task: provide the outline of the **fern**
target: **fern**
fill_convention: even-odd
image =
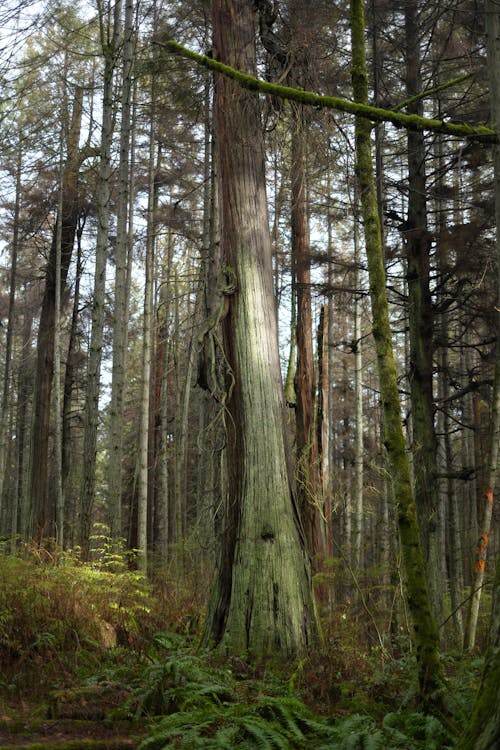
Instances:
[[[363,715],[355,714],[344,719],[335,724],[331,729],[331,733],[327,743],[319,747],[319,750],[390,750],[384,742],[382,733],[376,726],[375,722],[369,717]]]
[[[453,741],[443,726],[435,717],[417,712],[404,712],[399,714],[393,713],[386,715],[383,721],[382,728],[389,744],[395,747],[403,747],[407,750],[443,750],[454,746]]]
[[[361,715],[354,715],[337,722],[332,729],[332,734],[327,743],[321,746],[318,750],[445,750],[454,746],[452,740],[438,720],[432,716],[410,711],[398,713],[393,713],[386,715],[379,729],[376,724],[371,718]]]
[[[224,704],[201,707],[194,710],[180,712],[163,718],[152,730],[150,735],[142,743],[141,750],[161,750],[174,744],[180,748],[217,748],[221,750],[225,748],[243,748],[249,750],[288,750],[305,746],[312,735],[325,738],[331,734],[332,730],[327,724],[316,719],[302,702],[289,696],[280,698],[264,696],[252,704]]]
[[[155,661],[144,668],[136,680],[131,694],[120,711],[121,715],[137,717],[146,714],[152,715],[167,714],[202,706],[206,708],[210,705],[232,700],[234,696],[233,690],[228,678],[222,671],[209,670],[198,657],[188,653],[176,652],[163,661]]]

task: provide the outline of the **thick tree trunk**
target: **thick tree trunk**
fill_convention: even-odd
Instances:
[[[49,490],[48,482],[49,468],[49,441],[52,387],[54,372],[54,348],[56,301],[56,260],[58,252],[58,229],[56,224],[54,232],[46,273],[46,281],[38,332],[37,351],[37,363],[35,381],[33,426],[31,439],[29,500],[31,504],[30,533],[34,531],[38,539],[55,536],[55,514],[54,499]],[[60,278],[61,290],[65,285],[72,255],[79,211],[78,201],[79,141],[82,115],[83,93],[82,89],[76,88],[67,148],[67,156],[62,183],[62,210],[57,219],[57,224],[61,222],[60,239],[60,253],[61,259]]]
[[[373,172],[371,145],[371,123],[365,119],[357,116],[355,126],[356,148],[356,170],[359,186],[368,265],[374,336],[377,356],[384,427],[384,437],[394,489],[408,603],[413,621],[419,677],[419,686],[422,703],[430,712],[439,712],[442,708],[441,692],[442,686],[442,673],[438,649],[438,631],[431,612],[425,577],[425,572],[402,425],[396,369],[392,347],[379,216]],[[351,0],[352,76],[355,102],[366,103],[368,98],[365,49],[365,25],[363,0]]]
[[[228,435],[229,496],[223,533],[220,569],[212,599],[205,632],[205,641],[213,641],[225,651],[257,657],[281,654],[287,656],[305,653],[317,636],[309,563],[293,501],[287,469],[284,429],[284,414],[265,185],[264,149],[257,97],[243,90],[233,82],[217,76],[217,120],[219,131],[221,182],[222,242],[226,264],[224,284],[226,312],[224,322],[227,364],[225,397],[229,412],[227,423]],[[216,0],[213,4],[215,56],[241,70],[255,72],[254,12],[252,0]]]

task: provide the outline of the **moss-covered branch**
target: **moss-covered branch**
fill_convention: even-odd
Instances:
[[[473,139],[488,143],[498,143],[498,134],[492,129],[485,126],[475,126],[443,120],[427,118],[416,115],[408,114],[347,100],[339,97],[321,95],[313,92],[261,80],[251,75],[243,73],[210,57],[195,52],[172,40],[155,40],[156,45],[194,61],[198,64],[222,74],[238,82],[242,87],[284,99],[321,108],[328,108],[364,117],[374,122],[390,122],[398,128],[435,132],[461,138]]]

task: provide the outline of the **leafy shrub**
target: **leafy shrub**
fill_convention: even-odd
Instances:
[[[115,573],[81,563],[74,555],[61,555],[52,562],[32,554],[25,558],[3,555],[1,559],[2,573],[0,580],[0,662],[5,682],[27,684],[25,671],[37,670],[36,684],[40,685],[73,674],[82,661],[95,669],[102,659],[102,654],[122,644],[139,650],[146,647],[162,618],[157,601],[149,584],[137,572],[124,569]]]

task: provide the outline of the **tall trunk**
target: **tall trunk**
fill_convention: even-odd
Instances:
[[[387,450],[395,497],[408,603],[413,621],[418,666],[420,698],[430,712],[442,710],[442,672],[438,649],[438,629],[432,616],[425,577],[425,572],[402,425],[396,368],[393,351],[386,288],[386,284],[379,216],[373,172],[371,145],[371,123],[358,115],[355,122],[356,154],[356,171],[359,187],[368,264],[374,335],[378,365],[384,426],[384,442]],[[364,0],[351,0],[352,79],[354,101],[367,104],[368,99],[368,86],[366,68]]]
[[[110,181],[111,177],[111,148],[113,133],[113,81],[120,28],[119,10],[122,5],[118,2],[115,6],[115,13],[112,31],[108,27],[112,20],[107,16],[108,28],[106,28],[104,14],[100,14],[100,24],[101,46],[104,53],[104,62],[102,112],[102,123],[99,171],[97,189],[97,230],[95,258],[94,284],[92,298],[92,312],[91,335],[88,357],[86,394],[85,399],[83,463],[82,480],[80,495],[80,520],[79,535],[83,558],[87,560],[89,553],[89,540],[91,532],[95,497],[95,478],[99,408],[100,379],[105,311],[105,293],[109,216]]]
[[[284,409],[278,345],[276,312],[273,288],[272,254],[266,204],[264,151],[258,97],[219,75],[216,80],[221,190],[222,242],[225,263],[224,298],[226,313],[223,321],[227,362],[225,402],[230,414],[227,422],[229,481],[226,514],[219,574],[213,594],[205,631],[205,641],[213,641],[223,650],[239,654],[246,652],[255,657],[272,654],[293,655],[305,653],[317,636],[309,562],[294,505],[287,468],[284,426]],[[255,36],[253,3],[249,0],[215,0],[213,7],[215,54],[217,58],[241,70],[255,73]]]
[[[408,144],[408,178],[409,184],[408,211],[405,234],[407,261],[410,349],[410,383],[413,433],[412,438],[413,464],[415,483],[415,499],[426,568],[426,575],[432,611],[437,623],[443,622],[444,583],[446,579],[444,572],[444,558],[442,549],[436,460],[437,444],[434,425],[433,374],[433,323],[432,304],[429,283],[429,258],[431,246],[431,236],[427,226],[425,158],[425,143],[423,134],[409,130],[407,134]],[[406,93],[409,98],[418,95],[422,89],[420,70],[420,31],[418,27],[416,5],[408,2],[405,6],[406,82]],[[408,114],[423,115],[422,100],[408,104]]]
[[[132,75],[134,42],[134,0],[127,0],[125,11],[121,95],[120,152],[117,216],[117,231],[115,253],[115,292],[113,322],[113,350],[110,418],[109,477],[109,524],[111,537],[115,540],[123,535],[122,519],[122,494],[123,426],[126,348],[128,320],[127,309],[127,292],[129,249],[129,231],[128,227],[130,182],[130,160]]]
[[[353,493],[354,526],[353,533],[353,561],[356,569],[361,571],[363,546],[362,541],[364,537],[363,530],[363,472],[364,466],[363,433],[364,429],[363,410],[362,369],[363,362],[362,353],[362,317],[360,287],[360,266],[358,213],[355,209],[354,224],[355,275],[354,286],[355,290],[354,311],[354,341],[355,349],[354,353],[355,363],[354,369],[355,429],[354,465],[355,471]]]
[[[314,556],[322,553],[321,518],[318,493],[318,450],[314,420],[315,402],[315,380],[312,335],[311,278],[306,178],[306,123],[300,105],[293,105],[291,190],[292,194],[291,227],[292,260],[296,285],[297,313],[296,327],[297,345],[297,367],[295,375],[296,406],[297,484],[297,496],[309,551]]]
[[[500,327],[498,323],[498,317],[500,309],[500,145],[495,145],[494,150],[494,173],[496,237],[497,283],[497,331],[493,394],[489,438],[488,463],[486,473],[484,491],[484,508],[480,536],[477,544],[474,582],[467,638],[468,649],[473,649],[485,569],[498,469],[500,433]],[[500,557],[497,562],[497,573],[495,581],[492,621],[488,656],[488,660],[483,678],[482,692],[476,707],[476,713],[480,712],[490,701],[499,699],[500,671]],[[490,0],[486,0],[485,6],[486,26],[488,41],[488,65],[492,118],[498,132],[500,124],[500,13],[495,3]],[[477,750],[488,747],[486,740],[492,733],[496,733],[497,744],[500,740],[500,713],[497,709],[495,718],[490,718],[483,730],[477,723],[474,727],[477,743],[470,746]],[[497,679],[496,698],[493,682]]]
[[[138,548],[139,566],[142,571],[147,572],[148,530],[148,501],[150,444],[149,440],[150,428],[151,379],[152,369],[153,337],[153,311],[155,236],[156,229],[155,221],[155,124],[156,80],[153,73],[151,84],[150,145],[148,172],[148,189],[147,228],[145,258],[145,276],[143,322],[142,363],[142,374],[139,443],[138,515]]]
[[[322,542],[324,552],[330,558],[332,554],[331,539],[331,495],[330,458],[329,442],[330,438],[330,403],[328,370],[329,358],[329,322],[328,305],[323,305],[321,309],[317,337],[318,384],[317,423],[318,464],[319,484],[319,494],[321,498],[322,528],[323,537]]]
[[[74,537],[76,528],[75,521],[76,510],[73,493],[69,494],[69,481],[73,464],[74,451],[72,429],[72,408],[74,403],[73,394],[79,358],[79,346],[80,296],[80,288],[82,272],[82,245],[81,241],[85,222],[80,222],[77,232],[77,245],[76,274],[71,324],[69,334],[69,339],[63,391],[61,449],[62,447],[61,464],[62,494],[64,498],[67,516],[64,526],[69,527],[64,539],[65,545],[72,547],[74,543]]]
[[[62,182],[62,204],[61,213],[57,218],[46,271],[46,279],[38,332],[37,349],[37,362],[35,380],[33,425],[31,438],[29,499],[31,506],[28,524],[30,534],[34,531],[38,539],[55,536],[55,507],[48,485],[50,416],[51,412],[51,399],[54,370],[54,352],[56,289],[56,259],[58,251],[58,231],[57,224],[61,223],[60,244],[61,265],[60,272],[60,286],[64,289],[72,255],[79,211],[78,200],[79,144],[82,114],[83,92],[78,86],[75,91],[72,116],[67,145],[67,155]]]
[[[14,321],[18,255],[19,251],[19,221],[20,215],[22,160],[21,143],[19,135],[19,141],[16,162],[16,181],[12,237],[9,288],[9,297],[5,346],[5,362],[4,366],[2,396],[0,411],[0,533],[4,534],[9,532],[6,527],[2,527],[4,515],[3,491],[6,468],[7,446],[9,442],[8,429],[8,411],[11,392],[12,347],[14,330]]]
[[[157,405],[155,416],[156,433],[155,452],[155,465],[157,480],[157,490],[155,494],[155,508],[154,519],[156,546],[162,562],[166,563],[168,555],[168,546],[170,541],[168,524],[170,500],[168,463],[169,457],[169,432],[168,417],[169,397],[168,384],[170,359],[168,334],[170,322],[170,304],[171,296],[170,285],[173,249],[172,234],[167,233],[166,250],[162,263],[162,268],[157,315],[157,338],[155,366],[155,388],[157,395],[156,401]]]
[[[28,449],[30,432],[29,428],[30,416],[28,405],[33,386],[34,362],[34,354],[32,346],[33,315],[25,313],[23,317],[21,355],[17,383],[18,397],[16,421],[17,451],[17,496],[19,505],[20,533],[23,541],[28,541],[31,535],[30,514],[31,510],[29,496],[29,472]]]
[[[58,545],[62,548],[64,540],[64,502],[62,476],[62,425],[61,418],[62,414],[61,401],[61,335],[62,331],[61,288],[62,242],[62,223],[58,221],[56,227],[55,280],[54,321],[54,349],[53,353],[54,361],[53,414],[54,436],[54,453],[53,482],[55,490],[55,534]],[[63,208],[63,174],[64,152],[64,118],[62,118],[60,141],[60,167],[59,171],[60,177],[57,215],[61,217]],[[64,63],[64,87],[66,84],[66,54]]]

